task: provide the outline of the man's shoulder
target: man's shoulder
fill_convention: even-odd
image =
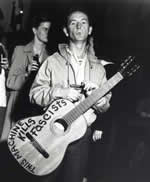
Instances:
[[[54,53],[48,56],[47,59],[49,60],[53,60],[58,58],[59,57],[59,53],[58,52],[54,52]]]
[[[107,69],[106,68],[108,64],[114,64],[112,63],[107,61],[96,57],[96,59],[95,59],[91,62],[91,66],[92,70],[91,68],[92,71],[101,75],[105,74],[107,71]]]
[[[14,47],[13,54],[17,56],[21,56],[24,55],[24,46],[22,45],[18,45]]]
[[[62,61],[60,62],[65,61],[63,56],[57,51],[52,54],[53,55],[48,56],[48,58],[47,59],[51,61],[57,61],[55,60],[60,61]]]
[[[114,63],[106,60],[95,57],[96,58],[91,61],[92,63],[100,66],[101,67],[105,67],[105,66],[114,64]]]
[[[101,68],[105,67],[104,66],[102,63],[102,60],[95,56],[94,55],[93,59],[90,60],[92,61],[90,61],[92,65],[97,66]]]
[[[14,49],[16,51],[21,51],[22,50],[23,51],[25,46],[23,45],[16,45]]]
[[[15,46],[15,50],[20,50],[21,51],[28,52],[32,51],[33,47],[33,42],[29,42],[28,44],[17,45]]]

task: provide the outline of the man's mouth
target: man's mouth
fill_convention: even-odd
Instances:
[[[81,30],[80,32],[76,32],[76,35],[81,35],[82,34]]]

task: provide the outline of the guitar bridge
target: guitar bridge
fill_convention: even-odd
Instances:
[[[46,151],[39,143],[28,131],[26,134],[26,136],[30,141],[37,151],[42,154],[44,158],[48,158],[49,156],[49,155]]]

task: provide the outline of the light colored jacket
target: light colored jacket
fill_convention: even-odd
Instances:
[[[16,103],[21,90],[26,82],[28,81],[27,72],[27,66],[32,62],[33,56],[33,42],[29,42],[27,45],[23,46],[16,46],[13,53],[11,63],[11,67],[8,75],[7,82],[7,86],[10,90],[10,96],[9,96],[7,108],[5,118],[3,130],[1,139],[3,140],[7,138],[9,132],[12,126],[16,122],[13,116],[16,113],[13,113],[15,108],[15,105]],[[48,54],[46,50],[45,49],[43,55],[42,59],[42,63],[48,56]],[[26,106],[24,105],[22,105],[22,109],[23,111]]]
[[[59,52],[57,52],[47,58],[40,68],[38,72],[31,88],[29,96],[32,103],[35,103],[43,107],[47,107],[49,105],[53,98],[53,93],[57,90],[63,87],[69,87],[70,84],[76,84],[75,72],[74,72],[73,68],[70,63],[68,58],[67,45],[65,44],[60,44],[59,47]],[[88,60],[85,65],[85,70],[84,75],[85,81],[90,81],[96,84],[100,87],[102,86],[105,81],[106,83],[106,73],[104,68],[100,61],[92,54],[91,54],[89,50],[88,55]],[[105,110],[109,109],[109,101],[111,97],[111,93],[110,93],[105,97],[107,98],[107,102]]]

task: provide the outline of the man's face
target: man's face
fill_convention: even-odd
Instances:
[[[87,38],[90,33],[91,35],[92,27],[89,26],[89,21],[87,15],[82,12],[74,12],[69,16],[68,21],[68,25],[67,32],[72,41],[85,41]]]
[[[47,43],[48,41],[48,34],[51,24],[50,22],[42,22],[37,29],[35,27],[33,30],[34,34],[37,38],[38,40],[44,43]]]

